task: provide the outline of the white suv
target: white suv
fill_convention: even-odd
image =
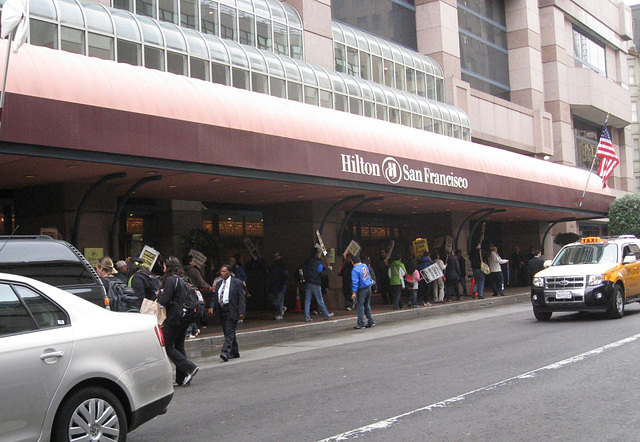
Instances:
[[[622,318],[625,304],[640,301],[640,241],[632,234],[608,238],[588,237],[562,248],[553,260],[545,262],[545,269],[534,275],[531,293],[531,300],[535,317],[539,320],[549,320],[554,312],[587,311],[606,312],[610,318]]]

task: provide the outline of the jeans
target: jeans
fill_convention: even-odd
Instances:
[[[367,287],[358,290],[356,295],[357,315],[357,325],[361,327],[365,326],[364,319],[365,315],[368,320],[368,324],[374,324],[375,322],[372,317],[370,304],[371,294],[371,287]]]
[[[312,295],[316,300],[319,308],[325,319],[328,319],[329,313],[324,303],[323,299],[320,285],[311,284],[307,284],[305,290],[305,318],[310,318],[310,307]]]
[[[402,285],[392,285],[391,288],[394,295],[394,307],[392,307],[396,310],[400,308],[401,308],[402,304],[401,296],[402,290]]]
[[[282,316],[284,313],[283,309],[284,301],[284,293],[282,292],[273,292],[268,295],[273,306],[277,316]]]
[[[475,281],[475,282],[472,295],[476,293],[477,293],[479,297],[483,297],[485,281],[485,277],[486,275],[479,269],[473,269],[473,274]]]
[[[409,292],[409,302],[408,300],[409,306],[415,306],[417,305],[418,289],[410,289]]]

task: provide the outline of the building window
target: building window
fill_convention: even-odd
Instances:
[[[630,85],[634,85],[636,84],[635,65],[631,64],[633,65],[629,65],[629,83]]]
[[[633,141],[634,161],[640,161],[640,139],[636,138],[634,138]]]
[[[144,225],[143,218],[128,217],[126,220],[126,234],[144,234]]]
[[[594,170],[596,170],[599,164],[599,158],[593,164],[594,159],[601,130],[601,127],[587,121],[574,116],[574,135],[576,143],[576,166],[585,169],[591,169],[592,163],[594,166]]]
[[[631,117],[633,123],[638,122],[638,111],[637,102],[632,102],[631,105]]]
[[[459,39],[461,62],[462,79],[470,83],[471,87],[501,98],[510,100],[510,89],[506,22],[504,0],[486,0],[482,1],[458,0],[458,11]]]
[[[582,31],[574,27],[573,32],[575,66],[578,67],[591,69],[606,77],[606,70],[605,47],[599,43]]]

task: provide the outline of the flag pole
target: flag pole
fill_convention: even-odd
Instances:
[[[16,32],[16,29],[13,29],[9,36],[7,47],[7,53],[5,61],[5,67],[3,76],[2,89],[0,96],[0,128],[1,130],[2,119],[2,115],[4,107],[6,87],[7,78],[8,74],[8,69],[11,51],[11,44]]]
[[[591,174],[592,174],[595,163],[596,158],[596,154],[594,152],[594,154],[591,167],[587,179],[584,190],[579,202],[579,207],[582,207],[588,185],[590,178]],[[606,127],[608,120],[609,117],[609,113],[607,113],[603,127]]]

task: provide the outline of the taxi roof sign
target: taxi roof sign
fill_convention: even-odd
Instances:
[[[580,241],[580,243],[584,244],[589,243],[599,243],[604,241],[599,237],[585,237],[587,238],[582,238]]]

